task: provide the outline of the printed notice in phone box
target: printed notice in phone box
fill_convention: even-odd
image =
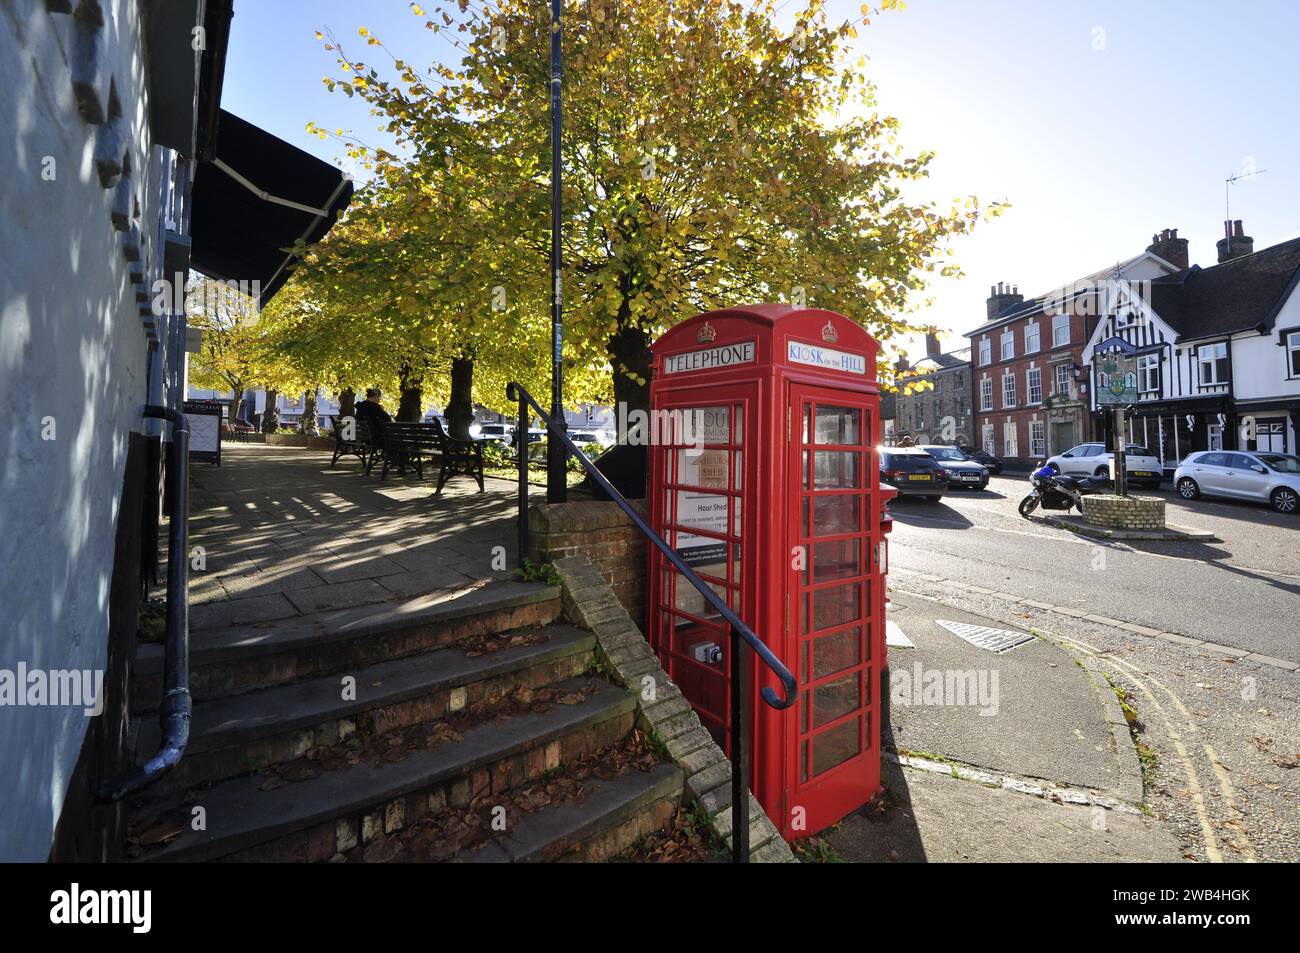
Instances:
[[[865,375],[866,371],[866,358],[862,355],[852,354],[824,347],[791,340],[788,344],[788,358],[790,362],[846,372]]]
[[[753,362],[755,358],[755,342],[750,341],[672,355],[665,358],[664,370],[667,374],[714,369]]]

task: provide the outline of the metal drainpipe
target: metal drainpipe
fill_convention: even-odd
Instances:
[[[101,801],[117,801],[152,783],[172,768],[181,760],[189,739],[192,703],[189,687],[188,644],[188,452],[189,432],[187,419],[182,413],[163,406],[147,405],[143,414],[146,418],[163,419],[171,422],[174,448],[174,470],[169,475],[174,506],[169,527],[167,582],[167,615],[164,670],[164,692],[160,707],[161,742],[158,751],[143,765],[120,777],[101,781],[96,787],[96,798]]]

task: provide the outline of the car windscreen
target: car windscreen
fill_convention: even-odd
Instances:
[[[1259,459],[1275,471],[1286,473],[1300,473],[1300,458],[1294,456],[1281,454],[1259,454]]]
[[[926,454],[881,454],[881,468],[885,470],[931,470],[940,468],[938,462]]]
[[[926,453],[937,460],[959,462],[968,462],[966,455],[962,453],[954,447],[934,447],[932,448],[926,447]]]

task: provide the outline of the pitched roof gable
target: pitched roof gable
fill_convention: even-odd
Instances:
[[[1151,285],[1152,309],[1182,337],[1195,338],[1256,328],[1269,329],[1282,305],[1300,282],[1300,237],[1245,256],[1206,268],[1195,266],[1176,275],[1154,280]]]

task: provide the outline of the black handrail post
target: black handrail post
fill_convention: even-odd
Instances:
[[[518,491],[519,514],[518,521],[518,565],[522,570],[527,553],[529,533],[528,520],[528,428],[529,412],[522,394],[519,399],[519,407],[515,435],[517,443]]]
[[[551,250],[552,372],[551,415],[561,429],[565,428],[563,401],[562,242],[562,166],[561,162],[562,102],[562,36],[561,21],[563,0],[551,0],[551,199],[552,207]],[[547,502],[561,503],[567,500],[567,456],[564,441],[548,439],[547,448]]]
[[[747,673],[749,667],[742,657],[742,642],[740,632],[733,626],[729,626],[731,755],[732,771],[732,860],[736,863],[749,863],[749,809],[750,767],[748,701],[749,697]]]

